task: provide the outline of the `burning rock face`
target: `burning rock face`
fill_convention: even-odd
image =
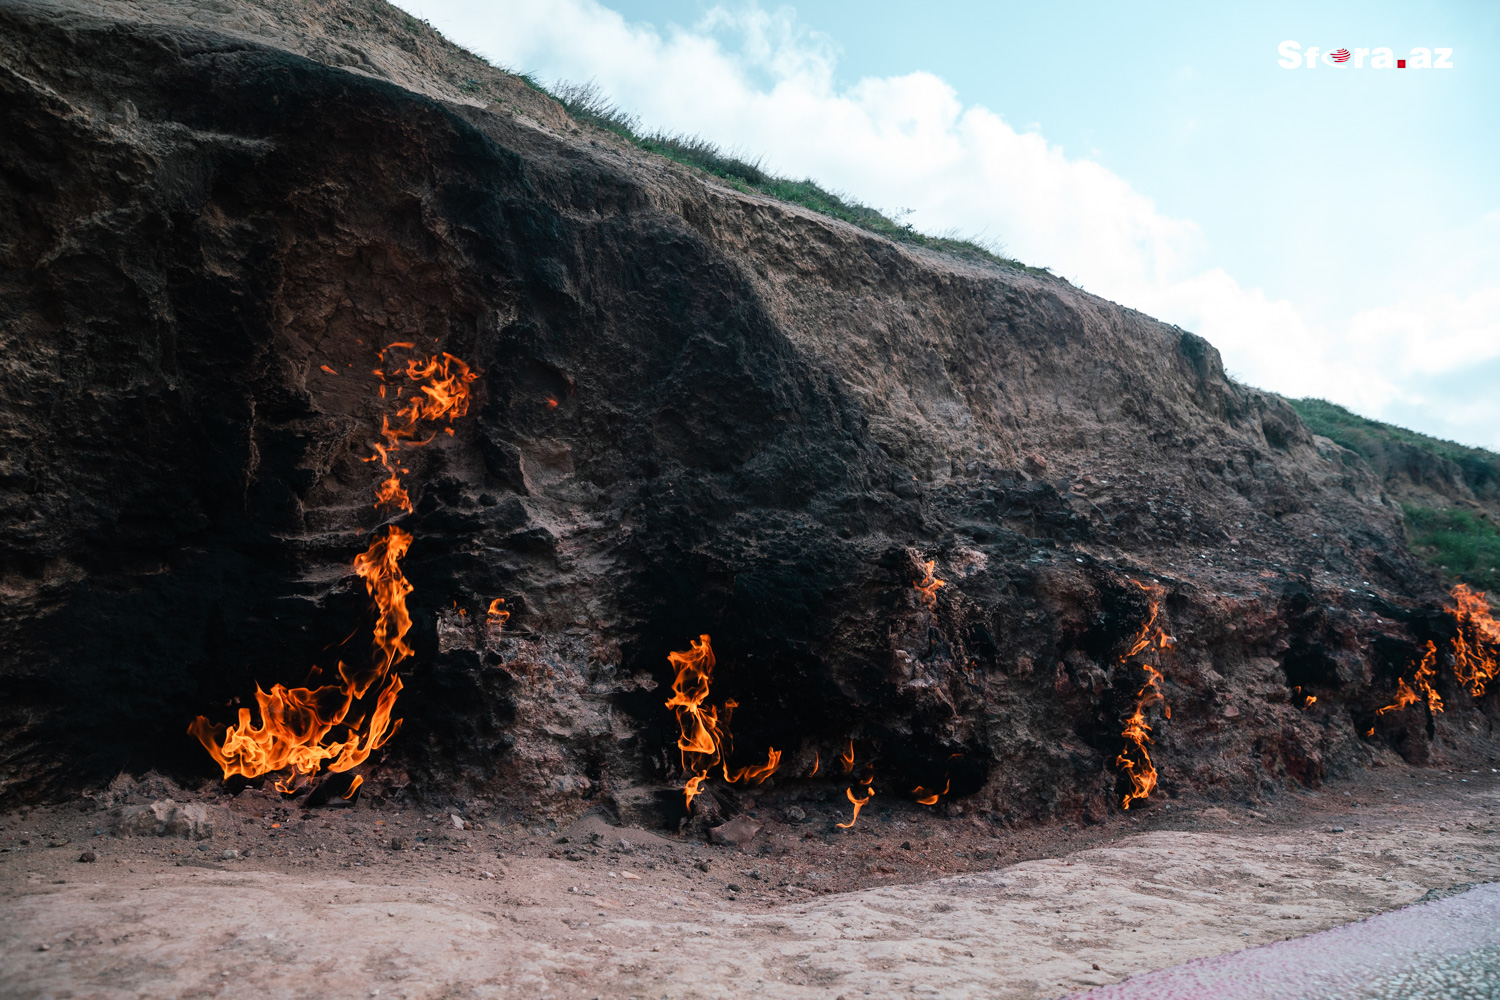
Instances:
[[[818,216],[737,194],[647,155],[593,145],[550,104],[521,121],[508,110],[444,103],[407,79],[401,87],[193,26],[13,4],[0,10],[0,37],[22,40],[28,67],[5,78],[3,170],[7,222],[0,290],[8,359],[0,401],[0,550],[6,599],[0,603],[0,789],[42,795],[132,769],[280,782],[292,791],[339,774],[366,794],[485,795],[530,816],[602,808],[669,827],[711,803],[813,778],[858,815],[876,789],[1013,822],[1098,817],[1187,789],[1255,797],[1399,750],[1415,761],[1474,753],[1477,713],[1494,713],[1496,630],[1481,595],[1455,591],[1456,611],[1405,549],[1398,510],[1357,460],[1325,456],[1285,402],[1231,381],[1206,342],[1039,274],[919,254]],[[1378,715],[1405,685],[1423,700]]]

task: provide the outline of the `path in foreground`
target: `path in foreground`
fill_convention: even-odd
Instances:
[[[96,864],[77,864],[78,846],[5,857],[0,869],[0,996],[98,998],[370,996],[416,998],[734,997],[813,998],[910,996],[1044,998],[1121,981],[1131,975],[1321,931],[1417,901],[1430,891],[1500,879],[1495,829],[1500,787],[1487,775],[1425,801],[1363,808],[1340,834],[1325,819],[1204,832],[1162,829],[1127,835],[1104,846],[948,878],[814,896],[777,882],[777,866],[803,862],[673,841],[589,819],[570,832],[572,845],[593,843],[584,859],[546,858],[552,836],[509,844],[481,870],[440,849],[402,852],[399,862],[336,863],[314,846],[297,868],[271,866],[292,857],[219,862],[213,854],[99,836]],[[339,821],[319,818],[310,832],[333,844]],[[691,862],[710,853],[712,877]]]
[[[1500,997],[1500,884],[1486,884],[1449,898],[1434,900],[1313,935],[1180,965],[1087,993],[1089,1000],[1300,1000],[1311,996],[1332,1000],[1446,1000]]]

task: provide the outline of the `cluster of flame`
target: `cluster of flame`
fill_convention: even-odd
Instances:
[[[1473,698],[1482,697],[1500,669],[1500,624],[1492,616],[1486,595],[1459,583],[1450,591],[1456,606],[1446,609],[1455,621],[1455,633],[1452,645],[1455,679]],[[1377,716],[1400,711],[1414,704],[1425,702],[1429,711],[1434,714],[1444,712],[1443,702],[1434,686],[1437,675],[1438,649],[1436,643],[1429,641],[1422,657],[1413,671],[1411,681],[1398,677],[1395,699],[1375,712]],[[1366,731],[1367,736],[1374,735],[1373,727]]]
[[[1125,722],[1122,734],[1125,746],[1115,760],[1117,765],[1130,783],[1130,788],[1123,797],[1122,808],[1128,810],[1132,802],[1147,799],[1156,786],[1158,775],[1147,748],[1152,730],[1146,718],[1146,710],[1159,703],[1166,718],[1170,719],[1171,711],[1161,688],[1163,676],[1154,664],[1143,659],[1171,647],[1173,640],[1157,625],[1162,594],[1161,588],[1131,581],[1148,595],[1148,616],[1134,637],[1130,647],[1119,661],[1127,667],[1132,659],[1141,658],[1139,665],[1146,673],[1146,679],[1135,695],[1133,710]]]
[[[724,722],[721,729],[717,708],[707,703],[715,660],[709,635],[704,634],[691,642],[690,650],[669,652],[667,658],[676,671],[673,684],[673,696],[664,704],[675,712],[680,731],[678,742],[683,772],[689,775],[683,788],[687,807],[701,791],[713,768],[720,767],[726,783],[760,784],[780,768],[781,753],[773,748],[769,749],[766,764],[750,765],[731,772],[725,747],[730,718],[737,703],[731,700],[725,702]]]
[[[398,566],[414,539],[411,533],[390,523],[354,561],[351,569],[363,580],[376,613],[371,661],[359,670],[338,661],[337,680],[323,685],[291,688],[275,683],[268,693],[257,685],[258,726],[250,708],[238,709],[238,722],[218,735],[216,726],[201,715],[188,727],[222,769],[224,777],[239,776],[250,779],[276,773],[275,788],[288,795],[297,792],[319,774],[345,772],[359,766],[398,731],[401,721],[391,719],[396,699],[403,686],[395,668],[414,653],[405,638],[413,624],[405,602],[414,589]],[[389,351],[414,349],[413,343],[397,342],[379,352],[380,399],[386,399],[391,377],[403,376],[410,382],[395,385],[395,398],[407,397],[394,414],[383,415],[380,437],[367,461],[380,462],[388,476],[376,489],[376,506],[388,505],[409,513],[413,508],[400,476],[410,470],[400,464],[399,453],[429,443],[440,431],[431,429],[440,421],[448,422],[441,430],[452,436],[452,420],[467,414],[470,385],[479,375],[450,353],[409,361],[392,375],[386,371]],[[508,615],[498,599],[490,607],[490,622],[502,625]],[[351,798],[363,779],[356,775],[342,794]]]

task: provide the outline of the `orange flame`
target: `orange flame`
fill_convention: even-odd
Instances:
[[[816,776],[818,772],[820,764],[820,757],[817,751],[815,751],[815,761],[812,770],[809,774],[808,777]]]
[[[848,773],[852,771],[855,759],[853,739],[851,738],[847,751],[841,754],[839,758],[842,769],[844,773]]]
[[[413,589],[399,569],[399,561],[409,547],[413,536],[393,525],[354,561],[354,571],[363,578],[378,612],[374,638],[375,654],[369,667],[356,673],[340,661],[338,668],[340,683],[311,688],[289,688],[277,683],[268,693],[257,686],[256,698],[261,724],[255,726],[250,708],[240,708],[237,725],[229,726],[220,740],[208,718],[198,715],[188,729],[220,765],[226,779],[237,774],[249,779],[276,772],[287,772],[275,782],[276,789],[289,794],[321,771],[343,772],[361,764],[396,733],[401,723],[390,718],[402,683],[393,668],[413,652],[403,639],[412,624],[404,602]],[[375,703],[366,709],[359,705],[373,689]],[[350,797],[358,786],[358,778],[345,794]]]
[[[942,795],[947,795],[951,786],[951,779],[948,779],[945,784],[945,788],[940,792],[933,791],[920,786],[916,787],[912,791],[914,795],[918,796],[916,800],[919,804],[928,805],[933,805],[937,803]]]
[[[867,787],[867,794],[862,798],[856,798],[851,788],[846,790],[846,796],[853,806],[853,813],[849,822],[836,824],[836,828],[845,829],[852,828],[856,822],[861,809],[875,795],[875,790],[871,787]]]
[[[946,585],[946,581],[936,578],[934,574],[935,566],[935,560],[927,560],[924,565],[924,578],[919,581],[913,581],[913,588],[919,592],[919,600],[929,609],[936,607],[937,598],[936,593],[938,589]]]
[[[497,631],[502,630],[511,613],[502,607],[506,601],[502,598],[495,598],[490,604],[487,611],[487,619],[490,624],[494,625]]]
[[[763,765],[747,765],[731,775],[726,763],[723,768],[724,775],[726,782],[735,783],[743,780],[753,785],[758,785],[773,774],[780,766],[781,753],[770,747],[767,762]]]
[[[1488,685],[1500,671],[1500,660],[1496,657],[1500,648],[1500,624],[1492,615],[1487,594],[1473,590],[1465,584],[1457,584],[1451,593],[1458,607],[1448,609],[1456,620],[1457,632],[1454,640],[1455,676],[1474,698],[1484,695]]]
[[[407,402],[396,410],[394,423],[390,414],[382,416],[381,440],[372,444],[374,454],[364,461],[381,463],[388,477],[376,487],[376,505],[389,504],[409,513],[413,508],[400,476],[410,470],[400,465],[399,452],[427,444],[437,432],[419,440],[421,425],[441,420],[452,421],[468,412],[471,384],[480,375],[457,357],[445,352],[425,360],[412,359],[396,373],[417,384]],[[381,365],[372,372],[381,379],[381,398],[385,398],[387,385],[386,354],[393,349],[412,349],[414,345],[408,342],[397,342],[389,345],[379,353]],[[404,385],[397,387],[397,399],[403,395]],[[445,429],[452,434],[451,426]]]
[[[1422,700],[1424,696],[1429,709],[1432,713],[1442,713],[1444,704],[1431,682],[1436,678],[1437,673],[1435,668],[1437,653],[1436,643],[1429,641],[1425,652],[1412,679],[1414,687],[1408,685],[1404,679],[1398,678],[1398,688],[1395,701],[1377,710],[1376,716],[1392,711],[1398,711]]]
[[[1122,808],[1128,810],[1132,802],[1147,799],[1157,785],[1157,772],[1147,750],[1152,730],[1146,719],[1145,712],[1151,705],[1162,704],[1165,717],[1170,718],[1170,709],[1160,686],[1164,676],[1151,663],[1140,663],[1147,676],[1145,683],[1137,692],[1133,713],[1126,719],[1122,733],[1126,745],[1115,761],[1132,785],[1122,800]],[[1149,613],[1127,652],[1121,658],[1122,664],[1143,653],[1151,653],[1171,647],[1173,641],[1157,624],[1162,593],[1160,588],[1131,581],[1149,595]]]
[[[727,783],[744,781],[754,786],[762,783],[779,769],[782,753],[774,748],[769,748],[767,762],[762,765],[750,765],[731,772],[724,746],[731,715],[737,703],[732,700],[724,702],[725,713],[722,726],[716,709],[707,703],[715,660],[709,636],[705,633],[692,642],[690,651],[668,652],[668,660],[676,669],[672,697],[664,704],[675,711],[680,731],[678,742],[683,770],[690,774],[683,790],[689,807],[714,767],[719,766]]]

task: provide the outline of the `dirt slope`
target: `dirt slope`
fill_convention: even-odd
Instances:
[[[712,700],[733,700],[737,764],[782,750],[781,790],[843,797],[843,781],[797,779],[850,745],[883,796],[947,786],[952,808],[997,823],[1104,818],[1121,805],[1121,729],[1146,675],[1125,653],[1159,590],[1164,712],[1151,708],[1162,801],[1187,790],[1255,799],[1369,762],[1388,746],[1415,762],[1461,761],[1488,748],[1496,707],[1439,680],[1448,711],[1376,715],[1428,641],[1452,637],[1439,585],[1405,548],[1398,509],[1358,458],[1316,442],[1284,401],[1231,382],[1206,341],[1042,275],[944,258],[713,181],[571,123],[545,96],[457,51],[393,8],[372,4],[6,2],[0,5],[0,385],[0,587],[0,790],[46,796],[154,765],[185,779],[218,775],[185,727],[201,711],[225,723],[259,683],[296,682],[370,636],[365,594],[348,567],[386,515],[372,506],[376,350],[395,339],[452,352],[482,369],[475,412],[411,460],[413,657],[397,709],[404,728],[369,769],[366,795],[502,802],[519,817],[604,811],[668,829],[683,819],[666,653],[708,632],[720,657]],[[947,583],[930,607],[912,587],[928,558]],[[712,792],[702,821],[750,808],[736,793]],[[502,634],[483,615],[500,596],[513,613]]]

